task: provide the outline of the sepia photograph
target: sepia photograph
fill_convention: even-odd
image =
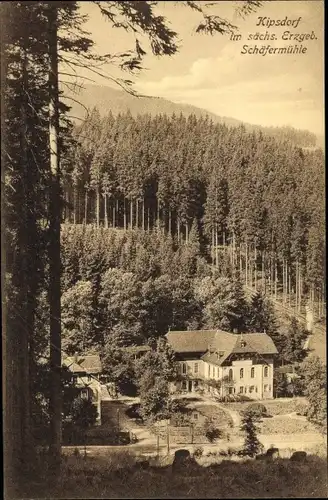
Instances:
[[[328,498],[327,446],[325,136],[324,105],[324,0],[287,0],[71,1],[1,1],[1,248],[3,455],[4,496],[5,500],[31,499]]]

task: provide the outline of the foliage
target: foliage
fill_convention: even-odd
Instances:
[[[93,288],[91,282],[79,281],[76,284],[63,293],[61,298],[62,308],[62,326],[63,348],[70,356],[76,352],[80,354],[85,354],[94,347],[94,327],[92,319],[93,305]]]
[[[71,412],[70,410],[71,415],[72,423],[80,429],[85,430],[91,426],[95,424],[98,416],[97,410],[94,404],[89,400],[79,397],[73,400],[71,407]]]
[[[175,379],[176,375],[176,365],[173,353],[170,347],[164,339],[159,339],[156,343],[156,350],[149,351],[136,362],[136,376],[141,406],[140,412],[144,419],[152,421],[155,420],[169,419],[171,415],[179,411],[181,406],[179,402],[172,399],[169,389],[169,381]]]
[[[326,430],[327,414],[327,388],[326,369],[322,361],[316,356],[311,356],[302,364],[300,371],[304,379],[304,393],[308,401],[307,417],[309,421],[314,423]]]
[[[245,410],[246,414],[248,412],[253,413],[256,417],[260,418],[267,415],[267,409],[265,405],[261,403],[257,402],[255,402],[248,405],[247,406]]]
[[[285,361],[291,363],[297,363],[301,362],[306,358],[307,352],[304,348],[304,344],[307,337],[309,333],[306,330],[297,320],[296,318],[292,318],[285,333],[286,340],[282,355],[283,355]]]
[[[222,437],[222,433],[220,429],[216,427],[212,421],[208,419],[206,419],[204,423],[204,433],[209,442],[212,443],[214,442],[221,437]]]
[[[259,430],[258,424],[259,420],[258,414],[251,411],[246,411],[242,416],[240,429],[245,435],[244,448],[243,446],[242,454],[248,456],[253,457],[259,453],[263,448],[263,446],[260,442],[257,437]]]
[[[103,348],[101,360],[102,359],[103,372],[108,376],[110,381],[114,382],[119,392],[124,395],[135,396],[137,392],[137,387],[135,369],[133,358],[125,349],[118,346],[114,343],[108,341]]]
[[[273,392],[274,396],[278,398],[283,397],[287,397],[289,392],[288,387],[288,382],[286,374],[278,372],[277,370],[274,370],[273,381]]]
[[[199,458],[203,456],[204,450],[202,447],[198,447],[194,450],[193,454],[195,458]]]

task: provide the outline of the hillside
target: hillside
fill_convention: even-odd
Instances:
[[[98,108],[103,116],[107,114],[111,111],[114,116],[130,111],[133,116],[148,113],[153,116],[158,114],[177,115],[181,113],[186,116],[193,114],[198,118],[208,116],[215,123],[223,123],[230,127],[234,127],[242,125],[249,131],[256,131],[261,130],[264,134],[272,136],[280,140],[288,139],[295,145],[302,147],[315,147],[318,141],[316,135],[306,130],[297,130],[291,127],[263,127],[259,125],[249,124],[233,118],[224,116],[220,116],[216,114],[189,104],[179,104],[160,97],[135,97],[123,91],[106,86],[92,85],[86,84],[84,88],[79,90],[77,94],[65,89],[65,103],[71,107],[70,115],[75,120],[83,119],[86,115],[86,109]],[[320,147],[322,141],[317,145]]]

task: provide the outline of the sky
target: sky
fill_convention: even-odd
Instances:
[[[219,0],[209,10],[213,13],[229,20],[238,27],[242,40],[232,42],[229,35],[216,34],[212,36],[195,33],[195,28],[201,19],[198,13],[176,2],[160,1],[156,10],[170,21],[170,27],[179,34],[179,52],[173,56],[155,57],[148,49],[144,62],[145,69],[138,75],[133,77],[136,90],[143,94],[166,98],[174,102],[191,104],[222,116],[228,116],[250,123],[266,126],[279,126],[288,125],[301,129],[307,129],[317,134],[324,134],[324,6],[322,0],[301,0],[267,1],[255,12],[243,19],[235,15],[235,8],[240,2]],[[96,44],[94,49],[101,54],[120,52],[134,46],[133,37],[121,29],[114,29],[101,15],[97,6],[90,2],[81,2],[81,11],[89,17],[85,27],[91,34]],[[260,55],[240,54],[245,44],[259,47],[270,44],[273,48],[297,44],[307,48],[306,54],[291,55],[283,54]],[[275,20],[284,20],[287,15],[287,20],[295,21],[301,17],[297,27],[276,27],[256,26],[260,17]],[[299,42],[281,40],[284,31],[300,35],[314,32],[316,39]],[[257,32],[275,34],[277,41],[247,41],[248,35]],[[81,76],[91,76],[97,84],[112,85],[106,80],[82,71]],[[103,69],[113,76],[130,77],[109,66]]]

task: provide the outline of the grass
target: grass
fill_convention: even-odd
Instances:
[[[227,427],[232,426],[233,422],[231,416],[225,411],[221,408],[217,407],[213,405],[208,405],[207,406],[205,402],[204,405],[199,405],[195,406],[194,410],[197,411],[206,417],[212,420],[214,424],[221,428],[222,427]]]
[[[282,398],[271,400],[266,400],[260,401],[267,409],[268,415],[275,416],[280,415],[284,415],[295,412],[300,412],[304,410],[307,406],[306,399],[301,397],[296,398]],[[239,412],[243,411],[247,406],[250,402],[233,402],[231,403],[223,403],[226,407]]]
[[[30,482],[23,495],[26,498],[76,498],[80,499],[95,498],[214,498],[319,498],[325,498],[327,493],[327,461],[318,456],[309,456],[305,463],[290,462],[287,458],[270,463],[252,460],[235,462],[226,459],[219,465],[207,467],[195,466],[191,468],[186,467],[179,473],[174,473],[171,467],[144,470],[134,465],[130,456],[123,453],[101,465],[92,460],[75,457],[64,462],[61,475],[55,484],[50,485],[44,472],[47,468],[41,467],[37,482]],[[7,493],[6,498],[11,498]]]
[[[261,433],[264,434],[292,434],[306,432],[311,432],[316,431],[312,424],[305,420],[291,418],[284,416],[280,415],[273,419],[266,419],[265,417],[260,425]]]

